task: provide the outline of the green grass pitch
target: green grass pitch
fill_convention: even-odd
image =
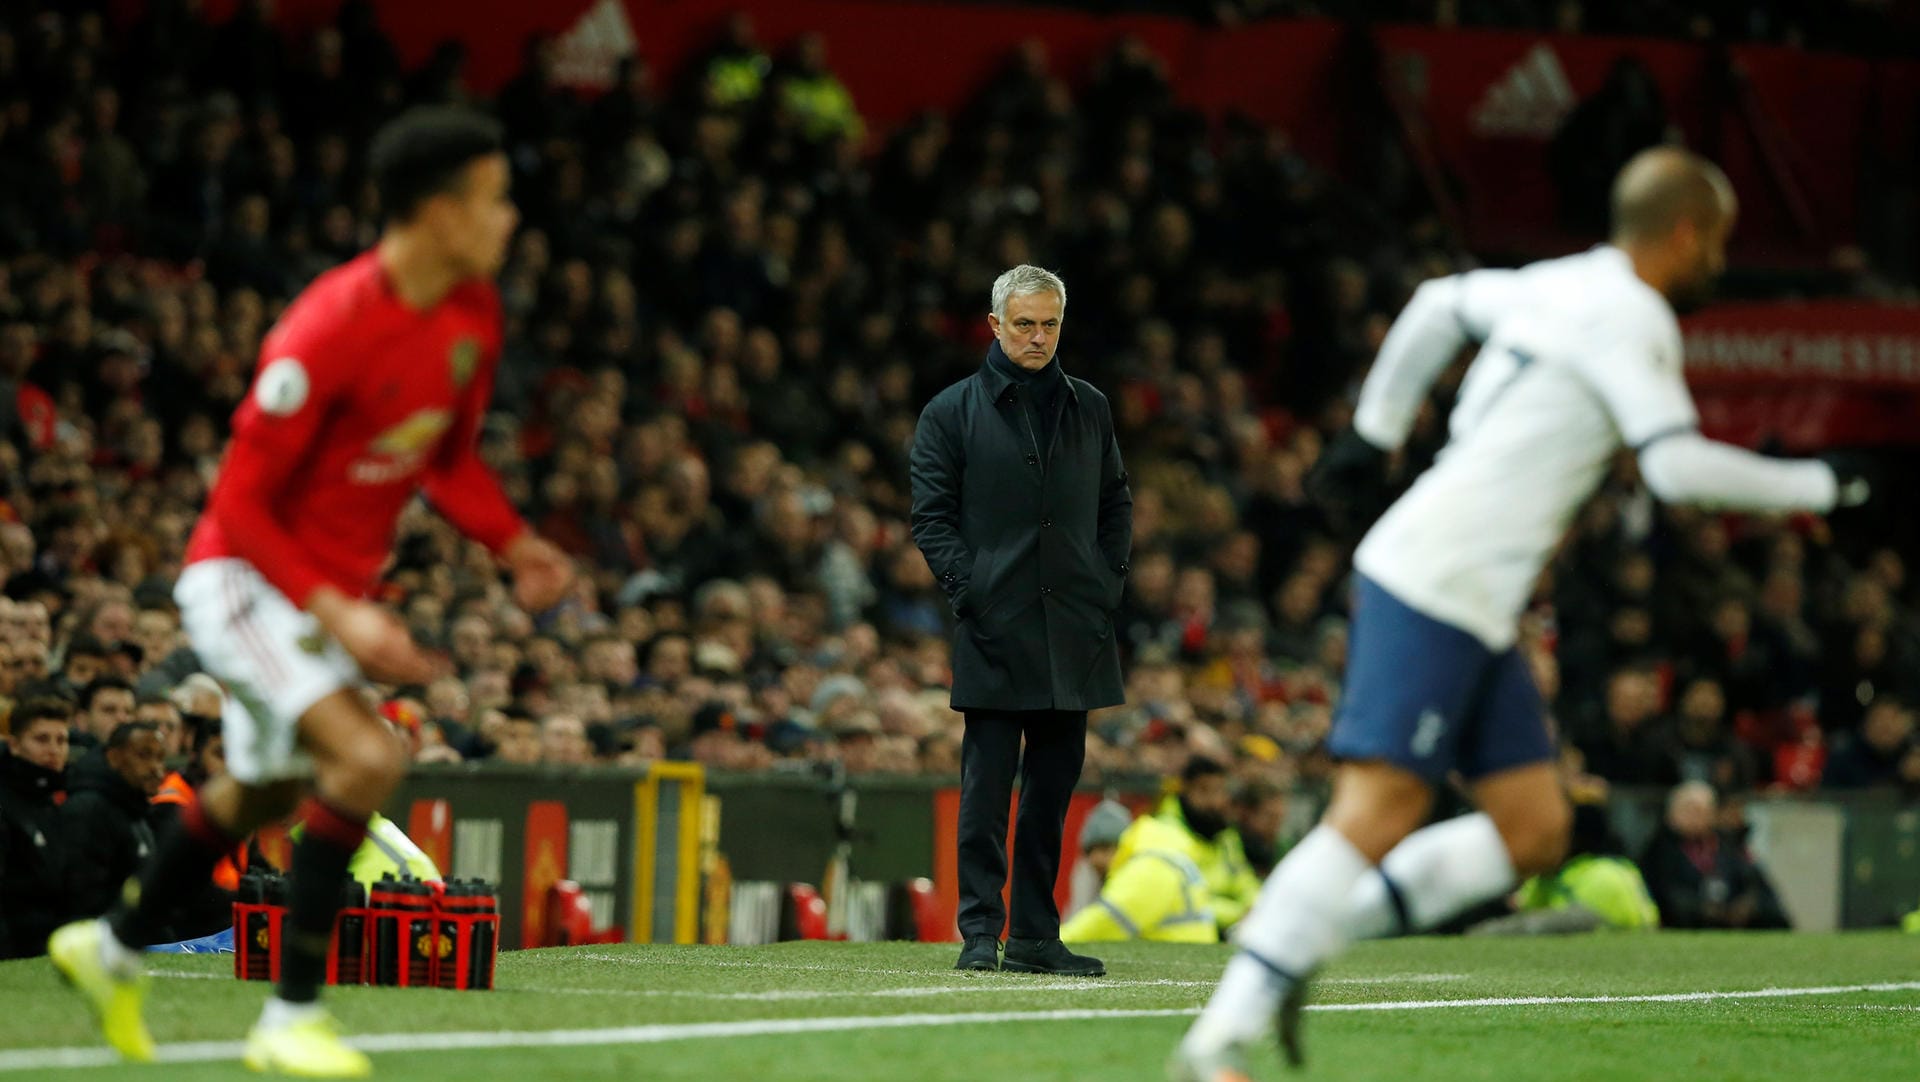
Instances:
[[[951,971],[954,947],[912,944],[805,944],[753,948],[601,947],[504,953],[492,993],[360,988],[332,991],[329,1000],[343,1027],[374,1054],[378,1077],[397,1080],[554,1079],[946,1080],[1158,1080],[1165,1056],[1225,963],[1227,948],[1137,944],[1107,946],[1108,979],[1077,980]],[[1889,933],[1758,935],[1657,933],[1546,940],[1419,939],[1362,945],[1324,972],[1307,1022],[1308,1070],[1290,1077],[1266,1048],[1255,1066],[1260,1077],[1356,1080],[1685,1080],[1859,1082],[1913,1078],[1920,1020],[1920,940]],[[100,1065],[97,1037],[45,959],[0,963],[0,1080],[215,1080],[253,1077],[237,1063],[237,1046],[266,989],[230,979],[230,958],[154,956],[149,1020],[169,1062],[148,1066]]]

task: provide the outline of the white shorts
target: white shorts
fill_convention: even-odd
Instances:
[[[366,681],[352,657],[307,613],[297,608],[246,561],[231,557],[194,562],[181,573],[174,592],[183,628],[203,669],[226,686],[228,694],[222,720],[226,766],[237,782],[256,784],[311,775],[311,761],[295,749],[298,719],[318,701],[339,690],[357,687]]]

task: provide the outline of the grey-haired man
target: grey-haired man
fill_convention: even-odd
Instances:
[[[1106,396],[1085,381],[1065,375],[1056,359],[1066,301],[1064,281],[1042,268],[1022,264],[995,280],[988,323],[996,338],[980,371],[939,393],[922,413],[911,454],[912,534],[950,600],[954,614],[952,707],[965,715],[959,831],[959,929],[966,941],[957,969],[1104,975],[1100,961],[1071,954],[1060,942],[1055,890],[1067,806],[1083,765],[1087,712],[1125,699],[1112,619],[1123,592],[1131,541],[1131,498]],[[1007,882],[1007,820],[1016,772],[1021,780],[1009,922],[1000,897]],[[998,956],[1002,926],[1009,928],[1003,963]]]

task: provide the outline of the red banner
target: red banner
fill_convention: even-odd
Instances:
[[[582,0],[374,0],[378,18],[408,66],[422,63],[442,40],[456,39],[468,47],[467,78],[472,89],[491,95],[520,70],[526,37],[539,32],[556,37],[563,80],[597,90],[595,71],[610,72],[613,58],[636,50],[650,59],[661,91],[672,85],[683,63],[706,47],[734,11],[751,15],[761,46],[777,56],[802,33],[819,32],[827,45],[830,66],[850,90],[871,132],[880,137],[924,109],[953,110],[966,101],[1024,39],[1044,43],[1053,73],[1079,84],[1121,36],[1138,36],[1161,61],[1180,99],[1214,116],[1231,108],[1288,131],[1298,147],[1321,162],[1331,160],[1342,127],[1339,112],[1331,107],[1333,70],[1344,31],[1334,20],[1265,21],[1228,32],[1178,18],[1147,16],[1100,17],[1059,9],[844,0]],[[333,21],[343,0],[278,0],[275,18],[287,31],[300,35]],[[215,22],[228,18],[240,0],[206,0],[202,10]],[[115,0],[121,21],[134,19],[145,0]],[[929,63],[902,62],[903,53],[921,49]]]
[[[549,889],[568,875],[569,819],[566,803],[559,801],[536,801],[528,806],[525,829],[521,930],[522,948],[546,947],[544,932],[547,898]]]
[[[1171,17],[1092,15],[1044,8],[844,0],[374,0],[379,21],[409,65],[418,64],[447,38],[467,46],[467,81],[480,93],[494,93],[518,71],[529,34],[554,35],[562,80],[590,91],[605,84],[618,58],[637,51],[651,61],[663,91],[736,10],[751,15],[762,47],[779,54],[801,33],[817,31],[876,139],[922,110],[962,106],[1023,39],[1043,42],[1056,76],[1081,84],[1119,37],[1136,36],[1159,58],[1178,98],[1212,116],[1236,109],[1283,130],[1317,164],[1338,165],[1341,137],[1355,122],[1354,79],[1336,76],[1350,34],[1373,33],[1385,62],[1383,76],[1424,133],[1475,247],[1531,255],[1576,249],[1595,238],[1561,229],[1548,149],[1562,122],[1629,57],[1645,68],[1662,101],[1667,125],[1724,165],[1744,203],[1734,251],[1742,263],[1822,264],[1836,245],[1855,242],[1862,189],[1898,186],[1920,168],[1920,62],[1878,61],[1769,46],[1733,46],[1717,52],[1690,42],[1405,26],[1352,31],[1332,20],[1268,20],[1226,30]],[[276,20],[296,36],[334,20],[343,0],[277,0]],[[203,0],[208,19],[227,19],[240,0]],[[112,0],[121,23],[137,19],[145,0]]]
[[[1476,246],[1513,251],[1564,250],[1595,239],[1562,231],[1548,151],[1554,134],[1578,105],[1599,91],[1622,60],[1637,60],[1657,88],[1668,127],[1725,167],[1743,203],[1733,248],[1743,259],[1803,264],[1824,262],[1832,245],[1853,242],[1864,163],[1911,164],[1915,152],[1913,91],[1920,66],[1767,46],[1731,46],[1722,72],[1719,57],[1698,45],[1674,41],[1494,31],[1463,32],[1422,27],[1392,27],[1379,31],[1389,79],[1403,89],[1444,168],[1458,180],[1465,224]]]
[[[1775,438],[1791,450],[1807,450],[1833,446],[1920,443],[1920,308],[1841,302],[1812,302],[1799,304],[1721,306],[1684,321],[1687,375],[1709,435],[1751,445]]]

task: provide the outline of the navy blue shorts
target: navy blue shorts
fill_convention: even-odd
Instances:
[[[1453,769],[1469,779],[1555,758],[1556,749],[1546,723],[1544,705],[1526,663],[1516,647],[1496,654],[1470,633],[1417,612],[1365,577],[1357,575],[1346,679],[1329,742],[1330,753],[1343,760],[1381,760],[1403,768],[1437,784]]]

